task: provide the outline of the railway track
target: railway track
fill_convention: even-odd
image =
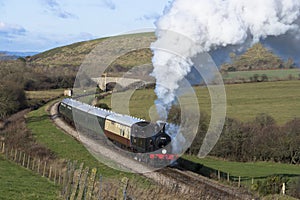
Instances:
[[[228,186],[221,185],[215,181],[209,179],[189,171],[183,171],[179,169],[167,167],[156,171],[148,167],[143,165],[132,159],[123,157],[119,152],[112,151],[107,148],[105,143],[103,143],[103,147],[100,147],[99,144],[89,138],[84,137],[80,136],[78,132],[68,124],[66,124],[63,120],[59,118],[57,111],[58,103],[54,103],[56,104],[51,105],[49,109],[53,121],[57,126],[76,139],[82,143],[94,154],[104,154],[108,156],[105,158],[112,158],[117,157],[116,162],[119,162],[120,168],[124,169],[125,168],[133,172],[141,173],[145,176],[169,188],[175,192],[179,192],[185,194],[188,199],[212,199],[210,200],[218,199],[227,200],[232,199],[249,200],[254,199],[251,195],[240,191],[239,189]],[[124,162],[126,164],[124,167]]]

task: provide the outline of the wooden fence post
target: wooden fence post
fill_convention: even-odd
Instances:
[[[120,183],[119,191],[118,200],[122,200],[126,199],[126,192],[128,184],[128,180],[130,180],[126,177],[123,177]]]
[[[61,182],[62,174],[62,169],[59,170],[59,174],[58,177],[59,175],[58,179],[58,183],[60,186]]]
[[[230,176],[228,172],[227,174],[227,180],[229,183],[230,180]]]
[[[18,152],[16,147],[14,157],[14,161],[17,162],[17,154]]]
[[[57,164],[55,164],[54,171],[54,182],[53,180],[54,184],[56,184],[57,174]]]
[[[66,187],[65,186],[64,197],[65,199],[69,199],[69,196],[71,192],[71,186],[73,178],[73,175],[75,170],[76,162],[72,162],[74,163],[69,163],[67,178]]]
[[[217,174],[218,176],[218,180],[220,180],[220,171],[218,169]]]
[[[12,161],[13,159],[13,154],[14,150],[15,149],[11,148],[10,155],[11,156],[9,156]]]
[[[86,200],[91,200],[92,196],[92,194],[94,186],[95,179],[97,170],[96,168],[93,168],[90,175],[88,179],[88,185],[86,195]]]
[[[99,182],[99,199],[101,199],[102,187],[102,175],[100,175]]]
[[[5,156],[8,160],[8,154],[9,148],[7,148],[9,147],[5,148]]]
[[[71,193],[70,200],[74,200],[75,198],[75,197],[77,190],[79,181],[81,176],[83,165],[83,163],[81,163],[80,168],[76,170],[75,170],[73,178],[73,185]]]
[[[48,177],[49,180],[51,180],[52,172],[52,165],[50,165]]]
[[[35,164],[36,160],[37,159],[33,158],[32,163],[32,170],[33,172],[35,168]]]
[[[25,152],[24,152],[22,164],[22,166],[25,166],[25,160],[26,156]]]
[[[82,174],[80,178],[79,185],[79,191],[77,196],[77,200],[81,200],[83,196],[84,190],[86,187],[86,183],[89,172],[89,168],[87,167],[86,167]]]
[[[41,160],[40,159],[38,160],[37,173],[40,173],[40,168]]]
[[[239,176],[238,183],[238,187],[242,186],[241,185],[241,176]]]
[[[2,152],[4,155],[5,149],[5,142],[3,142],[2,147]]]
[[[68,172],[68,168],[61,173],[63,173],[62,177],[63,175],[62,184],[62,192],[61,193],[65,200],[66,198],[65,199],[66,195],[66,189],[67,185],[66,187],[68,180],[67,182]]]
[[[28,156],[27,167],[27,169],[29,169],[30,161],[30,156]]]
[[[42,176],[45,177],[46,169],[47,162],[45,160],[44,165],[43,172]]]
[[[18,162],[21,166],[22,158],[22,151],[20,151],[19,156]]]

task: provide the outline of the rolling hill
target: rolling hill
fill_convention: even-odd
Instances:
[[[49,74],[56,73],[68,75],[74,75],[77,71],[79,67],[82,63],[87,55],[93,51],[97,46],[107,38],[101,38],[97,39],[88,41],[80,42],[65,46],[55,48],[33,56],[25,58],[27,65],[32,67],[36,72],[51,73]],[[109,70],[111,72],[117,72],[125,70],[126,68],[151,62],[152,53],[151,53],[150,49],[133,50],[131,54],[122,56],[112,63]],[[137,33],[141,38],[150,44],[151,42],[155,41],[155,37],[154,33]],[[124,36],[129,38],[134,36],[137,34],[131,34]],[[109,48],[109,46],[105,47],[104,48]],[[130,42],[130,39],[127,40]]]

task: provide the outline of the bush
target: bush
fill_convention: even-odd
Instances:
[[[98,103],[94,106],[97,107],[108,110],[112,109],[110,108],[109,107],[107,104],[104,103]]]
[[[300,176],[298,179],[291,183],[290,188],[288,194],[296,198],[299,198],[300,200]]]
[[[289,180],[285,177],[281,176],[271,176],[266,179],[267,180],[261,181],[257,181],[256,185],[253,188],[261,194],[261,195],[265,196],[271,194],[278,194],[281,192],[283,183],[287,183],[288,181]]]

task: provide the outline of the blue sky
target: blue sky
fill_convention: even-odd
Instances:
[[[170,0],[87,0],[28,0],[24,1],[16,0],[0,0],[0,50],[11,51],[44,51],[56,47],[80,41],[86,40],[124,33],[130,31],[149,28],[155,28],[154,23],[159,16],[162,15],[165,6],[169,5]]]

